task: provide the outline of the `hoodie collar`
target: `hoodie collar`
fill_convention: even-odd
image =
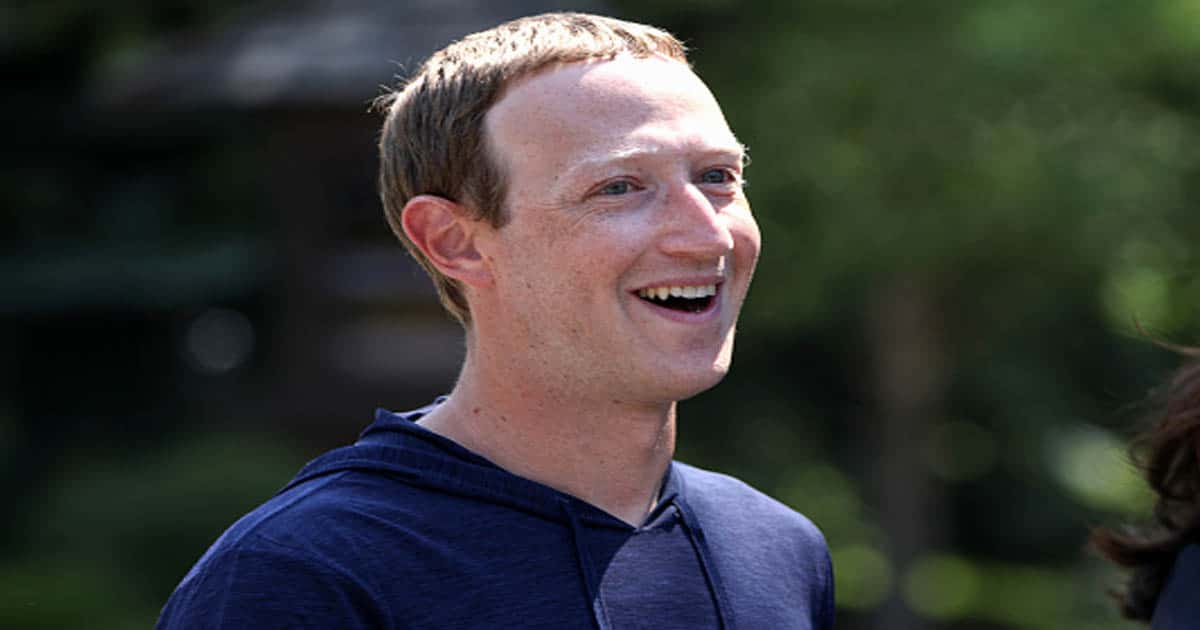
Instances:
[[[592,504],[538,482],[510,473],[484,457],[445,437],[428,430],[415,422],[446,400],[443,395],[428,405],[412,411],[398,413],[382,409],[376,410],[375,421],[363,431],[355,444],[330,451],[309,462],[281,492],[310,479],[334,473],[354,470],[383,472],[397,476],[406,483],[516,508],[558,521],[564,520],[563,502],[568,503],[575,518],[584,523],[633,531],[637,529]],[[679,476],[673,461],[667,467],[658,503],[645,518],[645,525],[654,522],[665,509],[680,498]]]
[[[421,427],[415,422],[444,401],[446,397],[438,397],[432,404],[409,412],[397,413],[381,409],[376,411],[375,422],[365,429],[355,444],[328,452],[309,462],[281,492],[313,478],[346,471],[371,471],[393,475],[408,484],[506,506],[564,524],[570,529],[584,589],[593,606],[593,621],[599,630],[607,630],[610,626],[599,600],[598,580],[583,538],[582,528],[586,525],[620,530],[632,533],[670,521],[666,511],[673,511],[681,521],[697,556],[714,601],[721,627],[726,630],[733,629],[726,592],[710,553],[701,521],[686,502],[687,489],[684,477],[674,460],[667,466],[658,503],[647,515],[641,528],[635,528],[587,502],[540,483],[513,474],[451,440]]]

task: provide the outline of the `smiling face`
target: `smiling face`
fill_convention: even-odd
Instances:
[[[557,67],[517,83],[488,113],[486,128],[493,155],[508,180],[507,224],[498,229],[482,228],[476,242],[495,282],[471,294],[476,336],[527,380],[563,394],[605,402],[666,403],[692,396],[718,383],[730,366],[735,323],[758,256],[761,238],[742,189],[743,151],[706,86],[684,64],[660,58],[619,57],[613,60]]]

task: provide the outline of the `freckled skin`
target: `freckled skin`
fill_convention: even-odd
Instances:
[[[491,270],[495,285],[471,294],[476,339],[488,339],[488,360],[500,362],[535,394],[603,404],[668,405],[716,385],[729,368],[737,315],[747,290],[760,247],[760,234],[740,185],[742,150],[708,89],[685,65],[662,58],[617,60],[569,65],[534,76],[512,87],[488,115],[486,129],[510,183],[507,208],[511,220],[499,230],[483,230],[476,243]],[[631,291],[680,277],[722,277],[716,316],[702,323],[672,321],[649,309]]]

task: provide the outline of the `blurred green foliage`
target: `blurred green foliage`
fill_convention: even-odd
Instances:
[[[696,68],[714,90],[752,158],[749,193],[764,234],[764,253],[741,324],[735,370],[723,385],[682,406],[680,459],[740,476],[809,515],[827,534],[835,561],[842,628],[889,628],[889,602],[900,602],[925,628],[1126,629],[1104,591],[1119,584],[1119,574],[1080,551],[1089,526],[1144,516],[1149,500],[1123,453],[1139,410],[1132,407],[1177,360],[1138,332],[1181,343],[1200,343],[1200,4],[1192,0],[963,1],[834,0],[679,3],[642,0],[616,3],[620,15],[667,26],[688,40]],[[99,448],[69,439],[12,521],[0,569],[0,628],[147,627],[174,584],[224,526],[279,487],[299,465],[297,441],[230,434],[214,435],[162,430],[151,447],[133,455],[116,440]],[[176,2],[95,6],[59,1],[6,10],[5,53],[24,57],[25,78],[8,108],[28,122],[18,141],[69,144],[60,116],[105,62],[139,57],[182,28],[222,23],[233,3]],[[96,201],[60,181],[113,175],[85,155],[26,164],[9,155],[0,185],[6,244],[34,252],[75,229],[74,243],[87,242]],[[907,513],[891,504],[878,473],[889,453],[884,417],[909,436],[900,455],[930,502]],[[890,390],[880,365],[897,356],[912,363],[913,388],[927,392],[910,415],[889,412],[906,392]],[[271,165],[240,161],[233,176],[224,153],[215,150],[207,159],[212,182],[247,188]],[[0,440],[38,432],[18,407],[0,399]],[[902,557],[896,524],[911,521],[931,530],[913,558]],[[143,228],[162,203],[151,200],[130,223]],[[237,199],[239,193],[204,190],[195,199]],[[892,306],[916,303],[911,322]],[[21,455],[0,441],[0,457]],[[270,231],[247,219],[246,231]],[[24,478],[8,466],[13,486]]]

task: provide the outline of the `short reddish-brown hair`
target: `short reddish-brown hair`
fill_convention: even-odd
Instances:
[[[662,56],[687,64],[684,46],[671,33],[653,27],[601,16],[578,13],[550,13],[518,19],[468,36],[436,52],[402,85],[376,102],[387,113],[379,142],[380,160],[379,189],[387,220],[400,241],[431,276],[444,307],[466,326],[470,320],[469,306],[457,282],[439,272],[405,234],[400,217],[409,199],[427,193],[449,199],[467,208],[475,220],[485,220],[499,228],[507,221],[504,209],[507,187],[503,169],[489,150],[485,129],[485,116],[510,85],[552,66],[628,55],[636,57]]]

